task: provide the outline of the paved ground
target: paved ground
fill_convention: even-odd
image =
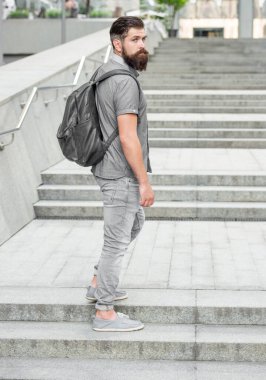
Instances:
[[[131,246],[124,259],[120,285],[127,288],[156,288],[193,289],[262,290],[266,289],[266,222],[215,222],[171,221],[147,221],[141,235]],[[85,287],[93,272],[93,266],[97,261],[100,254],[102,243],[103,225],[102,221],[71,220],[34,220],[0,247],[0,286],[22,286]],[[195,172],[200,173],[216,171],[214,173],[266,173],[266,150],[254,149],[247,150],[213,149],[155,149],[151,149],[151,160],[154,172]],[[83,168],[65,160],[53,167],[54,171],[62,172],[71,170],[89,172],[89,168]]]
[[[206,172],[214,172],[218,174],[224,171],[229,172],[245,172],[252,171],[252,173],[266,171],[266,149],[195,149],[153,148],[151,151],[151,161],[154,172],[163,172],[164,174],[183,171]]]
[[[127,288],[219,289],[266,290],[266,222],[229,222],[147,221],[141,235],[131,246],[124,259],[120,285]],[[100,254],[102,243],[102,221],[66,220],[35,220],[0,247],[0,286],[65,287],[85,287],[93,272],[93,266],[97,261]]]
[[[232,173],[262,174],[266,174],[266,149],[199,149],[201,148],[194,149],[156,148],[152,148],[150,153],[153,172],[165,174],[169,173],[192,172],[196,172],[200,173],[211,172],[219,174],[223,172]],[[52,171],[64,172],[64,170],[68,170],[85,173],[89,173],[91,169],[81,167],[69,161],[65,160],[52,167]]]

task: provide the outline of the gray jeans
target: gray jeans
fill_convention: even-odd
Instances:
[[[145,218],[143,208],[139,205],[140,200],[139,187],[137,181],[132,178],[124,177],[117,179],[106,179],[95,177],[96,180],[100,187],[103,196],[104,212],[104,242],[102,252],[98,264],[94,266],[94,273],[97,277],[97,288],[94,296],[97,298],[96,309],[101,310],[110,310],[114,308],[113,301],[115,293],[118,286],[123,256],[131,241],[135,239],[143,226]]]

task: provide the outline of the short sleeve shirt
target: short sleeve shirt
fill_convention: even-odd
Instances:
[[[137,132],[141,145],[144,163],[147,171],[151,173],[149,158],[148,135],[148,126],[146,110],[146,101],[143,92],[138,86],[134,78],[124,75],[116,75],[105,80],[97,85],[96,94],[96,102],[99,115],[100,126],[103,134],[104,141],[106,141],[113,131],[118,128],[117,116],[130,113],[137,115]],[[127,161],[123,152],[119,137],[118,135],[108,149],[102,161],[92,167],[93,174],[101,178],[112,179],[120,178],[124,176],[131,177],[135,177],[133,172]],[[98,72],[97,77],[111,70],[118,69],[129,70],[136,78],[139,74],[125,63],[123,58],[117,55],[113,54],[109,61],[100,68]]]

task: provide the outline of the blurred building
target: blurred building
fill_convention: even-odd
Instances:
[[[91,0],[91,6],[94,8],[99,9],[103,9],[110,12],[114,17],[118,17],[126,14],[127,12],[132,11],[139,10],[140,6],[140,0],[105,0],[107,1],[101,0]]]
[[[179,12],[179,38],[206,37],[238,38],[239,34],[239,8],[238,0],[190,0],[186,6]],[[259,38],[266,37],[266,0],[253,0],[253,38]]]

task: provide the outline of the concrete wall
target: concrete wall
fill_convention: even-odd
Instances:
[[[3,21],[3,54],[34,54],[56,46],[61,43],[61,19],[8,19]],[[66,41],[68,42],[73,40],[96,32],[110,27],[114,19],[66,19]]]
[[[253,0],[239,0],[238,4],[239,12],[239,38],[252,38],[253,36]]]
[[[41,183],[40,173],[63,159],[56,137],[56,132],[61,121],[65,104],[64,95],[67,96],[73,89],[59,89],[56,100],[56,90],[38,91],[38,95],[32,104],[21,130],[16,132],[14,143],[0,151],[0,245],[34,218],[33,204],[38,200],[37,188]],[[1,67],[0,72],[0,131],[7,130],[16,126],[21,112],[21,103],[25,102],[28,97],[33,86],[63,84],[72,82],[79,61],[82,55],[102,60],[109,41],[108,29],[104,30],[32,56]],[[146,27],[149,37],[148,49],[152,52],[162,38],[157,29],[150,25]],[[87,81],[96,67],[94,63],[88,59],[84,70],[79,82],[78,86]],[[0,142],[6,142],[10,141],[10,135],[6,136],[0,136]],[[46,106],[45,101],[53,101]]]

